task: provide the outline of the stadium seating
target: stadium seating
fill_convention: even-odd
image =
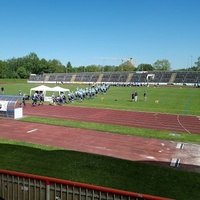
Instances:
[[[171,84],[169,85],[178,84],[188,84],[190,85],[199,84],[200,80],[200,72],[192,71],[178,72],[180,71],[146,71],[144,72],[92,72],[72,73],[48,74],[38,75],[34,74],[30,75],[29,80],[29,82],[71,82],[75,83],[78,82],[89,83],[93,82],[112,83],[125,83],[123,84],[132,83],[146,83],[153,84],[157,83],[164,84]]]

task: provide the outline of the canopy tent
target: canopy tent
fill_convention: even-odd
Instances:
[[[49,101],[51,100],[51,96],[46,96],[46,92],[59,92],[59,94],[62,92],[70,92],[70,90],[68,89],[63,88],[59,86],[56,86],[52,88],[44,85],[40,85],[40,86],[33,88],[30,89],[30,97],[32,93],[32,91],[42,91],[44,95],[44,99],[45,101]]]
[[[61,93],[59,92],[69,92],[71,90],[63,88],[59,86],[54,86],[56,87],[51,88],[51,91],[57,92]]]
[[[46,91],[53,91],[50,89],[53,89],[49,87],[44,85],[40,85],[40,86],[33,88],[30,89],[30,97],[33,90],[34,91],[42,91],[45,95]]]

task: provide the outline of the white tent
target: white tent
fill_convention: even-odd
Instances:
[[[69,91],[71,90],[63,88],[59,86],[55,86],[55,87],[49,89],[48,91],[57,92],[59,93],[59,96],[61,92],[65,92],[63,93],[67,92],[71,92]],[[50,102],[52,102],[52,97],[50,96],[45,96],[44,100]]]
[[[52,88],[44,85],[40,85],[40,86],[33,88],[30,89],[30,97],[32,93],[32,91],[42,91],[44,95],[44,101],[51,101],[52,99],[52,97],[50,96],[46,96],[46,92],[50,91],[53,92],[59,92],[59,94],[62,92],[68,92],[71,90],[63,88],[59,86],[56,86]]]
[[[33,90],[34,91],[43,91],[44,94],[46,94],[46,91],[53,91],[50,89],[53,89],[49,87],[44,85],[40,85],[40,86],[33,88],[30,89],[30,97]]]
[[[49,91],[60,92],[58,93],[63,92],[69,92],[71,90],[63,88],[59,86],[56,86],[50,89],[52,90]]]

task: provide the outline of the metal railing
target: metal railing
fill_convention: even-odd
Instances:
[[[68,181],[52,178],[15,172],[4,170],[0,170],[0,199],[11,200],[169,200],[171,199],[142,194],[124,191],[108,188],[96,186],[80,183]]]

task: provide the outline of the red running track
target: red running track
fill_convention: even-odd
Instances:
[[[24,122],[16,120],[8,120],[0,118],[0,138],[10,139],[13,140],[45,145],[77,151],[108,156],[128,160],[148,163],[151,164],[161,165],[167,167],[174,167],[178,169],[191,171],[200,173],[200,145],[188,143],[181,143],[173,141],[164,140],[134,136],[105,132],[83,129],[66,127]],[[171,165],[177,163],[172,160],[177,158],[179,161],[179,166]],[[183,148],[180,148],[181,144]]]
[[[197,134],[200,134],[200,117],[196,116],[176,115],[171,114],[151,113],[142,112],[126,111],[118,110],[102,109],[94,108],[76,107],[71,105],[67,106],[58,106],[44,105],[33,107],[31,105],[27,105],[23,110],[25,116],[35,116],[56,118],[60,118],[70,120],[76,120],[80,121],[101,123],[108,124],[112,124],[133,127],[140,128],[144,128],[158,130],[166,130],[172,132],[172,133],[181,132]]]
[[[105,133],[105,132],[74,128],[48,125],[33,123],[27,123],[16,120],[9,120],[1,119],[0,128],[0,138],[4,138],[52,146],[84,152],[104,155],[123,159],[132,160],[169,166],[179,160],[179,169],[183,169],[197,172],[200,173],[200,160],[199,156],[200,152],[200,145],[188,143],[184,143],[146,138],[127,135],[123,135],[114,133]],[[146,128],[163,130],[167,130],[171,132],[182,132],[199,133],[199,128],[200,122],[198,117],[190,116],[169,115],[165,114],[127,111],[112,110],[106,109],[87,108],[70,106],[54,106],[46,105],[34,107],[28,105],[23,110],[25,116],[31,116],[48,117],[73,120],[113,124],[125,126]]]

